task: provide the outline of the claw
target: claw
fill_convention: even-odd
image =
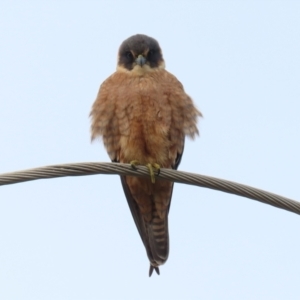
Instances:
[[[156,169],[157,175],[157,177],[160,173],[160,165],[156,163],[155,163],[153,164],[152,164],[155,169]]]
[[[160,165],[156,163],[150,163],[146,164],[146,166],[149,170],[151,181],[153,183],[155,183],[155,176],[154,171],[155,169],[157,173],[156,175],[157,177],[160,173]],[[130,161],[130,163],[131,167],[135,170],[137,170],[137,165],[140,165],[140,162],[137,160],[134,160]]]
[[[155,174],[154,174],[152,165],[149,163],[146,165],[149,170],[151,181],[153,183],[155,183]]]
[[[130,163],[131,167],[135,170],[137,169],[136,166],[140,164],[138,160],[132,160]]]
[[[155,183],[155,175],[153,170],[154,168],[157,172],[157,175],[159,175],[160,171],[160,165],[156,163],[150,164],[152,163],[149,163],[146,165],[149,170],[150,175],[151,179],[151,182],[154,183]]]
[[[150,278],[153,272],[154,269],[159,276],[160,274],[159,268],[154,266],[150,265],[149,274],[149,276]]]

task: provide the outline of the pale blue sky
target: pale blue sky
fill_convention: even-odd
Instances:
[[[0,155],[0,173],[53,164],[92,161],[110,161],[101,143],[90,143],[88,114],[101,82],[115,70],[118,47],[125,38],[137,33],[149,34],[160,42],[168,70],[178,78],[204,115],[199,125],[201,136],[195,142],[187,141],[180,170],[218,177],[250,185],[300,201],[300,144],[299,140],[300,122],[300,1],[202,1],[1,1],[0,6]],[[131,215],[118,176],[98,176],[44,180],[0,187],[0,299],[254,299],[300,299],[299,285],[300,279],[300,216],[258,202],[211,190],[176,184],[170,212],[170,255],[159,276],[148,277],[149,262]]]

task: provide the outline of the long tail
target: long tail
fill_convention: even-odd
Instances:
[[[149,276],[151,276],[154,269],[159,275],[159,270],[158,266],[162,265],[167,261],[169,253],[169,245],[168,222],[168,215],[166,212],[164,219],[161,219],[158,215],[156,209],[153,213],[153,218],[151,223],[145,223],[146,230],[147,234],[149,249],[149,253],[147,250],[148,257],[150,261],[150,265]],[[144,242],[146,249],[148,248]]]
[[[158,275],[159,273],[159,266],[166,262],[169,252],[169,245],[168,222],[168,210],[163,219],[159,217],[158,212],[154,209],[153,213],[153,217],[150,222],[146,222],[141,214],[138,206],[136,202],[133,198],[126,182],[125,176],[120,176],[124,192],[130,209],[137,228],[139,232],[141,238],[145,247],[150,264],[149,276],[151,276],[154,269]]]

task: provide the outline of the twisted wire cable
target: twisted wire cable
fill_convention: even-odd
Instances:
[[[73,176],[78,176],[102,174],[122,175],[126,175],[144,177],[149,177],[149,170],[144,166],[137,166],[134,170],[130,164],[112,163],[104,163],[93,162],[89,163],[78,163],[54,165],[3,174],[0,174],[0,186],[5,185],[40,179]],[[252,199],[267,204],[298,214],[300,214],[300,202],[295,201],[278,195],[255,188],[245,185],[225,180],[207,176],[169,169],[162,168],[158,176],[155,177],[158,179],[166,179],[174,182],[198,186],[221,191]]]

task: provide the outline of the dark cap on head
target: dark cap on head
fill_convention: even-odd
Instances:
[[[136,34],[123,41],[119,49],[118,60],[118,65],[127,69],[128,70],[133,70],[134,66],[138,64],[142,66],[143,64],[147,64],[152,68],[156,68],[162,66],[164,62],[161,49],[157,41],[151,37],[141,34]]]

